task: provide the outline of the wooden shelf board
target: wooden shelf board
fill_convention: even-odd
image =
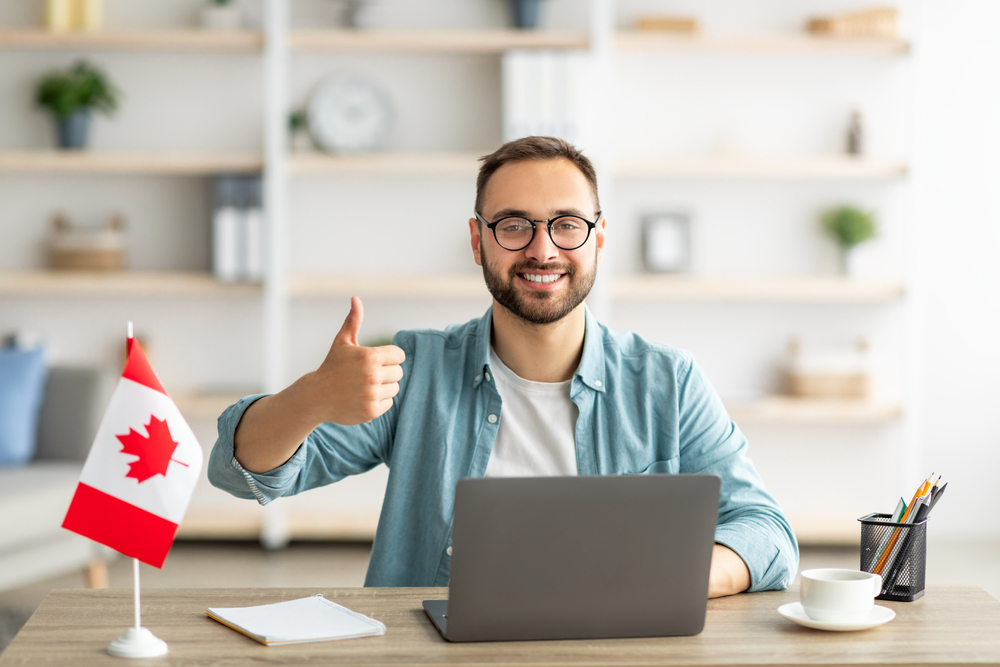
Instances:
[[[860,541],[860,525],[855,517],[825,516],[798,516],[790,514],[788,517],[799,544],[813,546],[843,546],[852,545],[856,547]]]
[[[775,425],[875,425],[895,422],[900,419],[903,413],[902,405],[897,402],[860,399],[816,399],[785,396],[769,396],[753,402],[727,405],[727,409],[732,420],[736,422]]]
[[[196,51],[213,50],[236,51],[260,51],[264,45],[262,32],[245,30],[229,31],[217,31],[192,28],[188,29],[113,29],[109,30],[53,32],[35,29],[16,29],[0,30],[0,49],[84,49],[107,50],[184,50]]]
[[[0,296],[202,296],[248,294],[259,294],[261,285],[253,283],[224,283],[217,280],[209,273],[196,272],[140,271],[43,271],[0,271]]]
[[[226,391],[186,392],[171,395],[180,412],[188,419],[216,419],[224,410],[244,396],[262,392],[249,388],[237,390]]]
[[[827,156],[779,159],[729,156],[682,159],[620,158],[612,170],[617,177],[638,178],[646,177],[659,178],[669,177],[678,178],[760,180],[831,181],[882,181],[903,178],[908,174],[907,164],[898,161],[857,158],[846,156]]]
[[[161,151],[108,151],[86,150],[78,151],[49,149],[45,150],[0,150],[0,172],[56,174],[82,174],[121,175],[151,174],[170,175],[207,175],[219,173],[250,173],[262,171],[263,161],[259,155],[248,153],[208,153],[198,152],[184,153]]]
[[[901,299],[905,294],[905,285],[900,281],[851,279],[835,276],[798,276],[767,278],[738,277],[730,278],[710,278],[648,274],[614,276],[610,282],[610,290],[613,298],[620,301],[671,300],[792,302],[860,304],[888,302]]]
[[[464,298],[481,298],[488,299],[489,295],[481,274],[469,273],[456,273],[451,275],[443,274],[388,276],[366,275],[334,275],[302,274],[289,276],[287,283],[289,294],[299,298],[358,295],[362,297],[415,298],[433,299]]]
[[[441,53],[499,53],[514,49],[584,49],[588,47],[588,36],[583,33],[536,30],[491,29],[477,30],[452,30],[294,30],[290,32],[289,41],[291,48],[296,51],[353,51],[366,50]]]
[[[318,152],[289,153],[287,160],[289,171],[298,174],[330,174],[346,176],[353,175],[448,175],[452,174],[473,176],[477,173],[479,157],[489,153],[489,149],[478,152],[411,152],[405,153],[377,152],[353,155],[337,155]]]
[[[901,55],[910,52],[910,42],[905,39],[870,39],[825,37],[794,33],[765,35],[683,35],[652,31],[621,31],[616,36],[616,48],[622,51],[656,50],[663,51],[747,52],[774,53],[837,53],[867,55]]]

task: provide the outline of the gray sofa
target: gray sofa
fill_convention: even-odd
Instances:
[[[83,462],[88,453],[110,395],[111,379],[99,369],[55,366],[49,369],[40,417],[36,452],[33,459],[24,466],[0,467],[0,590],[15,588],[40,580],[82,569],[86,573],[88,585],[95,587],[106,585],[106,549],[89,540],[60,528],[75,489]]]

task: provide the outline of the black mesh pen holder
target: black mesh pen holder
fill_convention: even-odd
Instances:
[[[882,590],[876,600],[912,601],[924,595],[926,566],[926,521],[915,523],[892,523],[890,514],[871,514],[861,518],[860,569],[866,572],[879,572],[882,577]]]

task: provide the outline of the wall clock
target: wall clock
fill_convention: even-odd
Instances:
[[[334,152],[362,152],[378,148],[389,132],[392,119],[392,108],[387,96],[372,82],[353,76],[338,75],[329,77],[320,82],[310,97],[307,108],[308,125],[310,134],[318,146],[324,150]]]

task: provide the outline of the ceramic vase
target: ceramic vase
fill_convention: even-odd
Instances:
[[[57,120],[58,146],[63,149],[82,149],[86,147],[90,120],[90,109],[81,107],[65,118]]]
[[[514,27],[521,29],[529,29],[536,28],[538,25],[542,0],[510,0],[513,15]]]

